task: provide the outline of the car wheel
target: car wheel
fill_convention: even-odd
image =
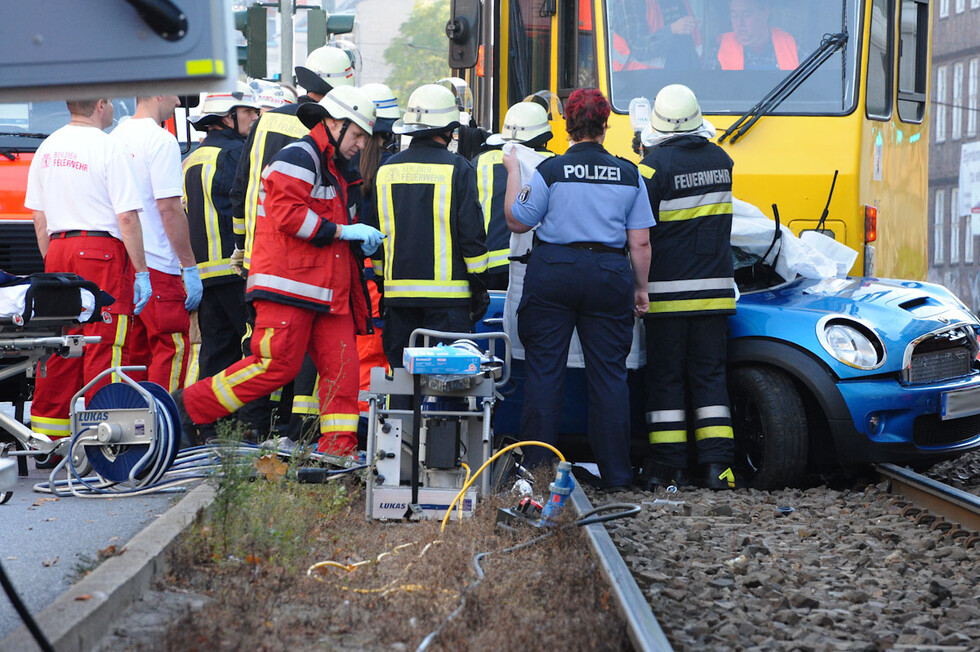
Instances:
[[[781,371],[763,367],[740,367],[729,373],[729,389],[731,402],[736,455],[736,472],[748,486],[760,489],[780,489],[799,481],[807,468],[808,432],[804,406],[799,394],[791,379]]]

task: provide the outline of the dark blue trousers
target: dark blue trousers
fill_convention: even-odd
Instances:
[[[633,475],[629,457],[630,417],[626,362],[632,340],[633,274],[627,257],[623,254],[537,243],[528,263],[522,300],[518,308],[518,331],[525,350],[527,378],[525,384],[520,433],[523,440],[537,440],[556,445],[563,400],[567,357],[573,330],[577,327],[584,354],[589,392],[588,438],[605,486],[625,486],[631,483]],[[539,461],[543,458],[535,451],[528,463]]]

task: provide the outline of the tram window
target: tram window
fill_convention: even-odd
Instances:
[[[900,41],[898,73],[898,114],[901,121],[917,123],[922,121],[925,113],[928,63],[927,57],[928,43],[928,0],[903,0],[901,4],[900,23],[901,34]]]
[[[740,114],[752,107],[820,45],[825,35],[841,32],[845,25],[851,35],[860,30],[862,4],[856,0],[839,0],[832,11],[827,0],[797,0],[793,2],[776,2],[772,0],[606,0],[607,52],[603,53],[609,65],[610,94],[614,110],[625,113],[632,97],[653,97],[661,87],[673,83],[687,84],[697,95],[704,111],[717,114]],[[852,37],[843,51],[830,57],[772,112],[779,114],[838,115],[852,111],[855,104],[858,42]]]
[[[512,105],[538,90],[550,88],[551,36],[551,19],[553,2],[549,0],[516,0],[511,3],[510,28],[511,32],[510,45],[510,79],[508,93],[508,105]]]
[[[894,3],[887,0],[872,0],[866,95],[867,116],[871,118],[887,119],[891,116],[892,106],[893,50],[893,29],[894,17],[892,8]]]
[[[560,96],[565,97],[575,88],[596,87],[595,46],[592,0],[578,0],[563,4],[559,18],[561,26],[560,45],[561,60],[559,64],[560,77],[558,87]]]

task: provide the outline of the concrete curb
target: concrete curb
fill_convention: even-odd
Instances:
[[[168,569],[166,554],[178,536],[193,520],[200,510],[207,508],[214,499],[214,488],[205,483],[194,489],[155,521],[131,539],[124,547],[124,553],[106,560],[95,570],[82,580],[71,587],[52,604],[35,617],[39,627],[44,632],[53,648],[59,652],[86,652],[94,647],[108,631],[114,620],[135,600],[150,587],[155,577]],[[0,650],[25,651],[40,649],[25,625],[0,641]],[[92,596],[85,600],[77,600],[82,595]]]

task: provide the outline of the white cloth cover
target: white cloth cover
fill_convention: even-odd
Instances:
[[[26,307],[26,295],[31,284],[12,285],[0,288],[0,317],[8,318],[24,314]],[[82,306],[82,311],[77,317],[78,321],[83,322],[89,319],[93,315],[95,304],[95,297],[91,292],[85,289],[80,289]]]

